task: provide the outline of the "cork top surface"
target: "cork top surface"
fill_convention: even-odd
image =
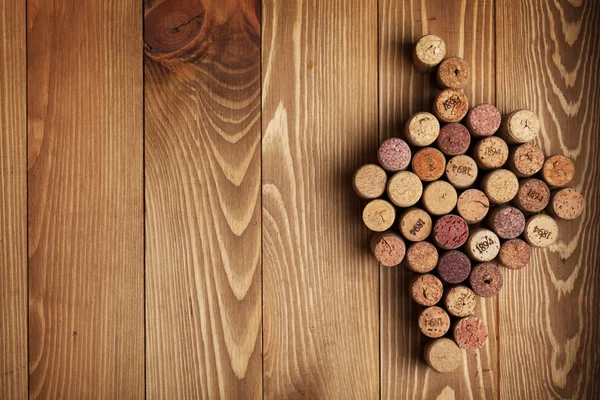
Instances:
[[[584,197],[576,189],[570,188],[565,188],[557,191],[553,194],[551,202],[552,202],[551,207],[553,213],[560,218],[567,220],[577,219],[583,213],[584,205]]]
[[[438,274],[442,280],[450,284],[456,284],[461,283],[467,279],[471,271],[471,262],[465,254],[457,250],[451,250],[441,255],[438,264]]]
[[[491,172],[486,175],[483,180],[483,188],[486,195],[492,203],[505,203],[511,201],[516,196],[519,186],[518,178],[511,171],[504,169],[499,169]]]
[[[415,55],[419,61],[428,66],[436,66],[444,59],[446,52],[446,46],[444,41],[440,37],[433,35],[425,35],[419,39],[415,47]]]
[[[435,114],[441,121],[448,122],[457,122],[463,119],[467,113],[469,106],[468,99],[462,90],[456,89],[445,89],[436,97],[433,108]]]
[[[525,143],[534,140],[540,132],[540,122],[538,116],[529,110],[518,110],[509,115],[505,132],[508,140],[512,143]]]
[[[550,200],[550,191],[547,185],[542,181],[538,179],[529,178],[519,181],[519,188],[516,199],[516,203],[523,211],[530,212],[538,212],[546,208]]]
[[[467,223],[472,224],[482,221],[488,213],[490,206],[489,198],[481,191],[477,189],[470,189],[465,191],[458,197],[457,208],[459,214]]]
[[[444,305],[450,314],[457,317],[465,317],[473,314],[476,307],[476,294],[469,288],[466,286],[460,285],[458,286],[452,287],[447,290],[444,299]]]
[[[474,136],[480,137],[493,135],[499,128],[501,123],[501,115],[498,109],[492,105],[483,103],[485,104],[480,104],[472,108],[467,115],[466,122],[469,129]]]
[[[421,149],[415,153],[412,159],[412,170],[422,181],[434,181],[438,179],[443,175],[446,164],[446,160],[442,152],[432,147],[428,147]]]
[[[543,166],[545,159],[544,151],[536,144],[531,142],[520,145],[513,150],[509,158],[510,160],[511,167],[515,173],[522,177],[525,177],[533,175],[540,171]]]
[[[476,350],[482,347],[488,337],[488,331],[486,325],[479,318],[472,316],[460,319],[456,324],[453,331],[455,340],[459,347],[466,350]]]
[[[423,274],[415,277],[411,283],[411,295],[414,301],[425,306],[432,306],[436,304],[440,301],[443,294],[443,286],[441,281],[433,275],[429,274]]]
[[[394,206],[390,203],[382,199],[376,199],[370,201],[365,207],[363,211],[363,220],[366,226],[373,231],[381,232],[390,228],[395,221],[396,213]]]
[[[469,282],[472,289],[476,294],[482,297],[491,297],[497,294],[501,289],[503,285],[503,277],[499,269],[495,263],[488,262],[487,262],[474,266],[469,277]]]
[[[435,181],[428,184],[423,191],[423,203],[424,207],[430,214],[437,215],[444,215],[450,213],[455,206],[457,201],[457,193],[454,187],[446,181]]]
[[[436,221],[433,229],[435,242],[442,248],[447,250],[456,249],[462,246],[468,238],[469,230],[468,226],[464,219],[456,215],[449,214],[443,216]]]
[[[512,239],[518,237],[525,230],[525,217],[523,213],[515,207],[509,206],[504,206],[496,209],[490,214],[489,223],[493,230],[500,238],[507,239]]]
[[[459,89],[464,87],[468,81],[470,74],[470,69],[468,64],[464,59],[457,57],[449,57],[441,62],[437,71],[437,78],[440,85],[447,88]]]
[[[374,199],[380,197],[385,192],[387,181],[387,174],[380,166],[373,164],[366,164],[357,169],[353,176],[353,188],[358,196],[365,199]]]
[[[407,239],[414,242],[425,240],[430,234],[432,230],[433,224],[431,217],[427,212],[419,208],[414,207],[404,211],[400,216],[399,221],[399,229],[402,235]]]
[[[419,327],[422,333],[428,337],[433,338],[438,338],[444,335],[449,330],[451,322],[448,313],[440,307],[436,306],[432,306],[425,309],[420,313],[418,321]]]
[[[573,179],[575,172],[575,168],[573,162],[567,157],[560,155],[555,155],[548,158],[544,163],[541,173],[544,180],[548,185],[555,187],[561,187],[566,185]]]
[[[531,248],[527,243],[520,239],[511,239],[502,243],[499,254],[499,262],[505,267],[509,269],[516,270],[524,268],[529,263],[531,252]]]
[[[387,187],[387,192],[390,199],[397,207],[410,207],[417,203],[420,199],[423,193],[423,186],[421,181],[417,175],[409,171],[400,171],[395,174],[389,179]]]
[[[558,237],[559,229],[555,220],[551,217],[545,214],[539,214],[529,217],[527,220],[525,230],[525,240],[531,245],[535,247],[546,247],[554,243]]]
[[[443,126],[440,131],[437,141],[438,148],[445,154],[449,156],[453,156],[466,153],[470,145],[471,140],[471,136],[467,128],[463,125],[459,123],[450,123]]]
[[[467,241],[467,248],[469,256],[473,259],[480,262],[489,261],[496,257],[500,248],[500,240],[496,234],[488,229],[482,228],[478,228],[471,233]]]
[[[390,138],[382,143],[378,150],[378,160],[380,165],[386,170],[392,172],[400,171],[406,169],[410,163],[411,155],[411,151],[409,146],[404,140],[397,138]]]
[[[508,147],[505,141],[500,138],[495,136],[492,136],[481,139],[475,146],[474,151],[474,158],[480,167],[486,169],[496,169],[502,167],[508,159],[509,153]]]
[[[425,348],[425,361],[433,370],[439,373],[449,373],[454,371],[462,364],[462,352],[458,346],[453,340],[446,338],[440,338],[427,344]]]
[[[466,155],[459,155],[451,158],[448,162],[446,168],[446,176],[448,180],[454,187],[464,189],[462,188],[467,188],[473,185],[478,175],[478,170],[476,162],[470,157]]]
[[[435,268],[438,262],[438,252],[436,248],[433,244],[426,241],[420,241],[422,242],[413,243],[408,247],[405,260],[407,268],[414,272],[421,273],[429,272]]]
[[[406,138],[409,143],[415,146],[427,146],[433,143],[437,138],[440,132],[440,125],[438,120],[433,114],[426,112],[419,112],[411,117],[407,123],[405,129]]]
[[[404,258],[406,249],[405,243],[399,235],[393,232],[384,232],[382,233],[378,233],[373,236],[371,240],[371,249],[375,257],[380,264],[387,267],[392,267],[401,263]]]

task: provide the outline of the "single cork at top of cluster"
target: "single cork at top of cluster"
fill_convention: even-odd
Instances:
[[[386,171],[395,172],[403,170],[409,166],[411,158],[411,151],[409,146],[404,140],[397,138],[391,138],[384,141],[380,146],[378,150],[378,162]]]
[[[483,103],[472,108],[467,115],[466,120],[466,125],[469,129],[472,135],[476,137],[484,137],[493,135],[499,128],[501,124],[501,114],[497,108],[490,104]]]
[[[362,217],[365,224],[371,230],[378,232],[382,232],[390,228],[394,224],[396,213],[394,206],[386,200],[380,199],[376,199],[370,201],[364,208]]]
[[[388,197],[392,203],[399,207],[410,207],[417,203],[421,197],[423,192],[423,186],[421,181],[417,175],[409,171],[400,171],[393,175],[388,182],[387,189]]]
[[[562,219],[569,220],[576,219],[583,213],[584,205],[584,197],[576,189],[570,188],[556,190],[552,195],[549,204],[549,211],[554,215]]]
[[[417,275],[411,282],[410,287],[410,294],[414,301],[424,306],[432,306],[436,304],[441,300],[443,293],[443,287],[442,283],[438,278],[431,274]]]
[[[505,267],[512,270],[516,270],[524,268],[529,263],[531,252],[531,248],[527,243],[520,239],[516,238],[517,239],[506,240],[501,246],[498,258],[501,264]]]
[[[466,350],[476,350],[482,347],[488,338],[488,331],[486,325],[479,318],[472,316],[471,316],[460,319],[456,323],[453,330],[453,335],[456,342],[459,347]]]
[[[554,243],[558,237],[559,229],[555,220],[551,217],[545,214],[539,214],[530,217],[527,219],[524,233],[525,239],[531,246],[541,248],[546,247]]]
[[[469,230],[468,226],[464,219],[456,215],[451,214],[447,214],[438,219],[435,224],[433,229],[434,233],[433,237],[436,244],[441,248],[447,250],[456,249],[462,246],[468,238]]]
[[[428,343],[425,348],[424,355],[425,360],[429,367],[439,373],[449,373],[454,371],[462,364],[462,351],[454,341],[448,338],[439,338]]]
[[[375,257],[380,264],[387,267],[392,267],[401,263],[404,258],[406,249],[403,239],[397,233],[388,231],[386,232],[379,232],[373,235],[370,242],[370,248]]]
[[[499,135],[503,137],[508,143],[515,144],[530,142],[536,138],[540,131],[540,121],[537,115],[531,111],[522,109],[513,112],[506,117],[501,126]]]
[[[416,68],[421,72],[426,72],[432,69],[441,63],[445,56],[446,52],[446,46],[444,41],[440,37],[433,35],[425,35],[419,39],[414,48],[413,55],[413,61]]]
[[[541,170],[545,160],[545,156],[542,149],[536,144],[531,142],[532,143],[526,143],[509,149],[508,168],[519,177],[528,177],[535,174]]]
[[[422,202],[425,209],[432,215],[444,215],[450,213],[456,205],[457,199],[457,193],[454,187],[446,181],[435,181],[428,184],[425,188],[423,192]]]
[[[499,169],[488,173],[482,180],[482,189],[492,203],[505,203],[511,201],[517,194],[519,187],[518,179],[511,171],[504,169]]]
[[[439,255],[437,249],[432,243],[426,241],[422,241],[411,244],[408,248],[405,259],[405,266],[410,270],[414,272],[421,273],[429,272],[435,268],[438,262]]]
[[[503,285],[503,277],[499,269],[495,263],[490,262],[486,262],[477,265],[473,268],[469,277],[469,282],[472,289],[478,296],[485,297],[491,297],[497,294],[501,289]]]
[[[560,155],[555,155],[548,158],[544,163],[541,172],[542,178],[549,186],[556,187],[561,187],[566,185],[573,179],[575,172],[575,168],[573,162],[567,157]]]
[[[387,174],[380,166],[373,164],[366,164],[357,169],[353,176],[353,186],[354,190],[358,196],[364,199],[374,199],[380,197],[385,192],[387,181]]]
[[[500,138],[495,136],[493,136],[484,138],[477,143],[474,148],[473,153],[474,158],[478,165],[480,167],[484,169],[496,169],[502,167],[506,162],[509,156],[509,150],[505,141]]]
[[[444,155],[438,150],[432,147],[428,147],[420,150],[415,153],[412,159],[412,170],[421,180],[429,182],[430,181],[434,181],[440,178],[444,173],[446,162]]]
[[[437,70],[437,80],[439,85],[443,88],[461,89],[465,86],[469,79],[470,73],[470,69],[468,63],[463,59],[459,57],[450,57],[442,61]]]
[[[419,327],[422,333],[426,336],[432,338],[438,338],[444,335],[449,330],[451,323],[450,318],[446,311],[440,307],[436,306],[432,306],[425,309],[420,313],[418,321]]]
[[[438,148],[446,155],[450,156],[454,156],[466,153],[470,145],[471,136],[467,128],[463,125],[459,123],[450,123],[443,126],[440,131],[437,141]]]
[[[521,211],[514,207],[510,206],[502,206],[494,209],[490,214],[488,218],[488,224],[491,228],[500,238],[507,239],[512,239],[517,237],[523,233],[525,226],[525,217]]]
[[[426,211],[416,207],[412,207],[401,214],[399,218],[399,229],[402,235],[407,239],[414,242],[425,240],[430,234],[432,230],[433,224],[431,217]]]
[[[483,228],[477,228],[471,232],[467,241],[466,249],[469,257],[476,261],[483,262],[492,260],[496,257],[500,249],[500,241],[497,235],[490,230]]]
[[[550,191],[547,185],[542,180],[531,178],[527,178],[519,182],[519,189],[517,195],[514,200],[514,202],[522,211],[535,213],[543,210],[548,204],[550,200]]]
[[[406,141],[412,145],[420,147],[427,146],[431,144],[437,139],[440,132],[440,126],[439,122],[435,116],[427,112],[419,112],[411,117],[406,124],[404,131]]]
[[[458,197],[457,206],[457,210],[460,216],[469,224],[473,224],[482,221],[486,216],[490,208],[490,203],[488,197],[481,191],[477,189],[469,189],[464,192]]]
[[[446,176],[448,180],[454,187],[462,189],[472,186],[477,178],[478,170],[476,162],[470,157],[466,155],[459,155],[451,158],[446,165]]]
[[[473,314],[476,307],[476,294],[469,288],[466,286],[460,285],[452,287],[446,291],[443,300],[444,305],[451,316],[461,317],[465,317]]]
[[[468,111],[469,105],[467,97],[462,90],[456,89],[445,89],[435,98],[433,110],[439,120],[450,123],[451,122],[458,122],[464,118]]]

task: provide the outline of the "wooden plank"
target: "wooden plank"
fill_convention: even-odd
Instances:
[[[145,135],[147,233],[147,394],[149,398],[262,398],[261,323],[260,99],[260,18],[258,2],[253,0],[161,1],[146,0],[145,5]]]
[[[600,237],[597,226],[600,221],[600,185],[598,178],[600,171],[600,48],[598,42],[600,35],[600,8],[596,2],[558,1],[517,1],[497,0],[497,39],[498,103],[504,112],[525,107],[537,112],[542,122],[542,134],[537,141],[548,154],[562,153],[575,160],[577,174],[572,186],[582,191],[586,199],[586,208],[582,217],[575,221],[560,223],[560,240],[548,249],[535,251],[532,266],[515,274],[506,274],[504,295],[500,297],[500,330],[500,349],[509,359],[502,359],[500,395],[504,399],[540,398],[570,398],[585,399],[600,398],[600,383],[598,379],[600,343],[600,325],[597,320],[600,310],[598,295],[600,288],[598,266],[600,259]]]
[[[442,37],[447,44],[447,56],[460,56],[466,59],[471,67],[472,77],[465,91],[471,104],[495,101],[494,36],[494,12],[492,0],[473,2],[464,0],[459,2],[435,1],[408,2],[400,0],[381,0],[379,4],[380,48],[379,84],[380,88],[380,140],[401,135],[404,124],[411,115],[419,111],[430,111],[436,91],[435,77],[422,75],[412,66],[412,45],[424,34],[431,33]],[[381,364],[382,398],[492,398],[497,397],[498,376],[497,372],[498,350],[496,340],[498,333],[496,321],[498,316],[496,299],[481,301],[476,312],[487,324],[491,335],[487,343],[480,351],[464,353],[465,361],[462,367],[452,374],[440,375],[428,369],[423,360],[423,347],[426,341],[417,326],[418,306],[411,301],[406,289],[413,274],[401,267],[392,269],[381,267]]]
[[[264,382],[266,399],[295,398],[368,399],[379,398],[378,268],[367,248],[368,231],[361,223],[361,205],[351,189],[351,174],[362,163],[373,161],[377,144],[377,2],[359,0],[330,2],[316,0],[300,1],[264,0],[263,5],[263,248]]]
[[[116,0],[88,2],[84,5],[64,0],[28,0],[28,190],[30,394],[32,398],[142,398],[144,394],[143,248],[142,91],[141,5],[135,0]]]
[[[27,259],[26,144],[26,60],[25,1],[1,1],[0,6],[0,253],[0,399],[26,399],[28,392],[27,351]]]

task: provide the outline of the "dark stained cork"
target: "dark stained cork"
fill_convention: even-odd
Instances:
[[[459,285],[447,289],[443,298],[444,305],[449,314],[458,317],[465,317],[473,314],[476,307],[476,295],[468,286]]]
[[[464,219],[456,215],[448,214],[438,219],[434,225],[433,230],[433,238],[435,243],[441,248],[447,250],[456,249],[462,246],[468,238],[469,230],[468,226]]]
[[[570,188],[565,188],[554,191],[552,194],[548,209],[552,214],[562,219],[569,220],[576,219],[583,213],[584,207],[584,199],[581,193],[579,193],[576,189]]]
[[[488,217],[488,225],[500,238],[507,239],[512,239],[517,237],[523,233],[525,226],[525,217],[523,213],[515,207],[509,206],[502,206],[493,210]]]
[[[531,248],[527,243],[520,239],[511,239],[502,243],[499,254],[499,262],[505,267],[512,270],[516,270],[524,268],[529,263],[531,252]]]
[[[434,181],[440,178],[444,174],[446,163],[444,155],[438,150],[432,147],[426,147],[416,152],[412,159],[412,171],[423,181]]]
[[[409,166],[411,158],[411,151],[409,146],[404,140],[397,138],[390,138],[382,143],[378,150],[378,163],[387,171],[394,172],[404,170]]]
[[[540,171],[543,166],[545,160],[545,156],[542,149],[536,144],[532,142],[509,148],[509,156],[507,164],[509,169],[517,176],[522,178],[524,177],[528,177],[535,174]]]
[[[479,104],[471,109],[467,115],[466,120],[466,125],[473,136],[478,137],[484,137],[493,135],[498,129],[501,123],[501,115],[497,108],[490,104]]]
[[[470,73],[470,69],[468,64],[464,59],[457,57],[448,57],[439,66],[437,72],[437,81],[442,88],[448,88],[459,89],[464,87],[468,81]]]
[[[414,277],[410,284],[410,294],[414,301],[424,306],[432,306],[438,303],[441,299],[443,295],[443,287],[442,283],[438,278],[431,274],[424,274]]]
[[[432,271],[437,265],[439,257],[438,255],[438,251],[432,243],[425,241],[417,242],[410,245],[407,250],[405,260],[405,266],[411,271],[419,273],[426,273]]]
[[[497,294],[501,290],[503,283],[503,276],[495,263],[490,262],[486,262],[477,265],[473,268],[469,277],[469,282],[472,289],[476,294],[482,297],[491,297]]]
[[[567,157],[560,155],[555,155],[550,157],[545,161],[541,171],[542,178],[549,186],[556,187],[561,187],[566,185],[573,179],[575,172],[575,168],[573,162]]]
[[[527,178],[519,182],[519,188],[516,196],[513,201],[515,205],[525,212],[535,213],[544,209],[548,204],[550,200],[550,191],[547,185],[542,180],[531,178]]]
[[[438,264],[438,268],[437,270],[438,274],[442,280],[450,284],[457,284],[466,280],[471,272],[471,261],[465,254],[457,250],[451,250],[441,255]]]
[[[401,263],[404,258],[406,249],[405,242],[397,233],[388,231],[374,234],[371,238],[370,245],[371,250],[378,262],[382,265],[388,267],[392,267]]]
[[[444,122],[458,122],[464,118],[468,110],[469,106],[468,99],[462,90],[454,89],[445,89],[435,98],[433,110],[438,119]]]
[[[432,306],[425,309],[420,313],[418,321],[419,327],[422,333],[426,336],[432,338],[438,338],[444,335],[449,330],[451,323],[448,313],[440,307],[436,306]]]
[[[478,318],[474,316],[470,316],[461,319],[455,323],[453,330],[453,335],[456,342],[459,347],[466,350],[476,350],[482,347],[488,338],[488,331],[486,325]]]
[[[449,123],[441,128],[437,141],[438,148],[445,154],[449,156],[454,156],[466,153],[470,145],[471,140],[471,136],[467,128],[463,125],[459,123]]]

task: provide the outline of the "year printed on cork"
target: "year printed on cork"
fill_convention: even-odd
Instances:
[[[494,169],[502,167],[507,161],[509,154],[509,150],[507,144],[501,139],[495,136],[487,137],[481,140],[475,145],[474,152],[474,158],[478,165],[480,167],[484,169]]]
[[[534,213],[543,210],[548,204],[550,200],[550,191],[547,185],[542,181],[538,179],[528,178],[519,182],[519,187],[517,195],[514,200],[515,203],[522,211]]]
[[[422,333],[426,336],[432,338],[438,338],[444,335],[449,330],[451,322],[449,316],[445,310],[437,306],[432,306],[425,309],[420,313],[418,321],[419,327]]]
[[[497,255],[500,249],[500,241],[497,235],[490,230],[483,228],[478,228],[472,232],[467,241],[467,253],[473,260],[482,262],[494,259]]]
[[[399,218],[399,229],[402,235],[407,239],[414,242],[425,240],[430,235],[433,225],[430,215],[425,211],[419,208],[413,207],[403,212]]]
[[[467,188],[473,185],[477,177],[478,171],[475,161],[470,157],[466,155],[459,155],[450,159],[446,167],[446,176],[448,180],[454,187],[462,189]]]
[[[455,89],[444,89],[436,98],[434,104],[434,114],[442,121],[450,123],[451,122],[457,122],[463,119],[467,113],[469,106],[468,100],[465,94],[461,90]]]
[[[458,285],[460,286],[455,286],[446,291],[444,298],[444,305],[450,315],[457,317],[464,317],[472,315],[476,307],[476,295],[468,286]]]
[[[531,246],[543,248],[552,244],[557,240],[559,230],[556,221],[550,216],[543,214],[538,214],[528,218],[525,229],[525,239]]]

